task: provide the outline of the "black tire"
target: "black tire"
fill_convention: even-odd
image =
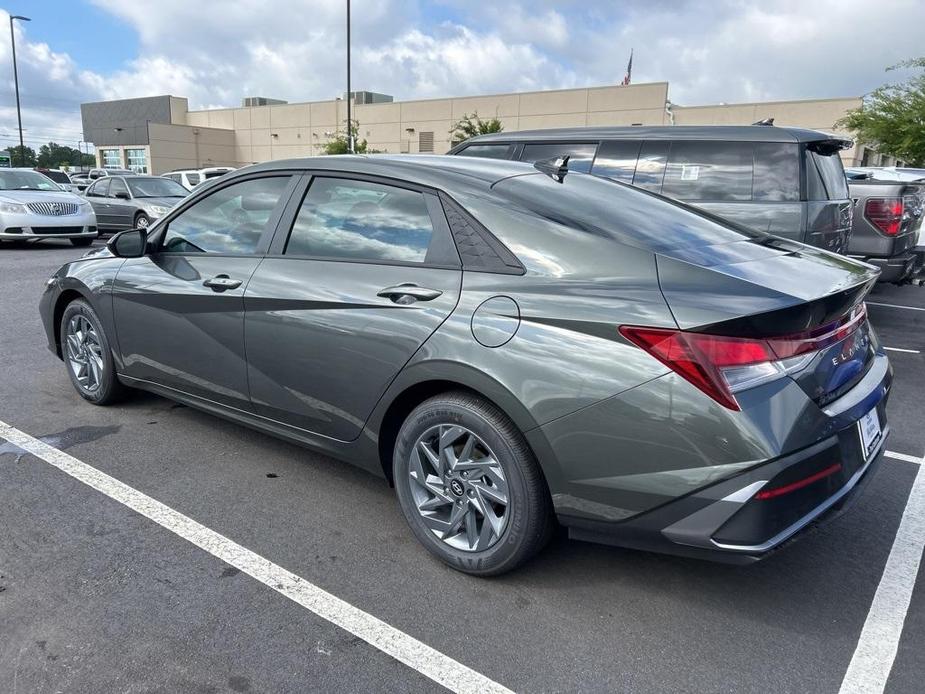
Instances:
[[[90,403],[103,406],[116,402],[124,396],[126,388],[117,378],[110,344],[99,319],[91,305],[83,299],[77,299],[68,304],[63,313],[60,325],[61,351],[67,372],[77,393]],[[68,342],[68,326],[75,316],[81,316],[89,322],[96,334],[102,363],[102,373],[97,387],[89,389],[80,382],[69,359]]]
[[[536,554],[547,542],[555,525],[547,485],[540,469],[520,430],[501,410],[477,395],[461,391],[447,393],[432,397],[415,408],[402,425],[397,438],[393,458],[393,477],[401,510],[417,539],[435,556],[453,568],[469,574],[481,576],[497,575],[513,570]],[[415,501],[410,472],[411,454],[420,437],[438,425],[454,425],[464,427],[483,440],[501,466],[507,485],[508,496],[507,515],[504,529],[494,544],[481,551],[457,548],[440,539],[425,523]]]
[[[78,247],[87,247],[91,245],[94,239],[92,238],[73,238],[69,240],[73,246]]]
[[[151,220],[149,216],[143,212],[139,212],[134,219],[134,228],[144,228],[146,229],[150,226]]]

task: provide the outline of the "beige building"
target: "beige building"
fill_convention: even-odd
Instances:
[[[668,101],[668,82],[393,102],[384,94],[374,103],[354,103],[353,116],[359,125],[359,137],[367,140],[370,148],[392,153],[444,153],[453,145],[450,132],[461,116],[476,113],[482,118],[499,117],[506,131],[561,127],[613,125],[744,125],[772,116],[777,124],[833,131],[836,120],[861,103],[860,97],[682,107]],[[324,144],[345,131],[346,102],[341,99],[301,103],[285,103],[259,97],[245,98],[243,107],[191,111],[185,98],[166,96],[82,105],[85,139],[95,144],[100,166],[125,167],[157,174],[176,169],[222,165],[241,166],[262,161],[322,154]],[[881,164],[880,158],[872,159],[870,150],[858,146],[842,154],[846,164]]]

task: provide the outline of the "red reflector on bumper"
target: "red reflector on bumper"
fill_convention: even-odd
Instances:
[[[808,477],[786,485],[767,490],[763,490],[754,495],[757,500],[765,500],[778,497],[787,494],[805,487],[815,482],[832,475],[841,470],[842,466],[841,463],[836,463]]]

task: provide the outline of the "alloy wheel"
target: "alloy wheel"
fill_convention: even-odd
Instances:
[[[89,393],[95,392],[101,387],[104,369],[103,353],[99,337],[91,322],[83,314],[76,314],[68,322],[65,339],[68,362],[76,380],[82,389]]]
[[[409,467],[410,486],[416,508],[425,525],[437,538],[458,550],[475,552],[488,549],[500,539],[507,524],[509,513],[509,489],[501,464],[486,443],[472,431],[457,425],[438,425],[428,429],[418,438],[410,454]]]

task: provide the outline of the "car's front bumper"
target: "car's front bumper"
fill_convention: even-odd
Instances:
[[[69,215],[55,216],[51,215],[25,214],[14,214],[4,213],[0,219],[0,239],[9,240],[33,240],[37,239],[97,237],[98,233],[95,214],[91,210]]]

